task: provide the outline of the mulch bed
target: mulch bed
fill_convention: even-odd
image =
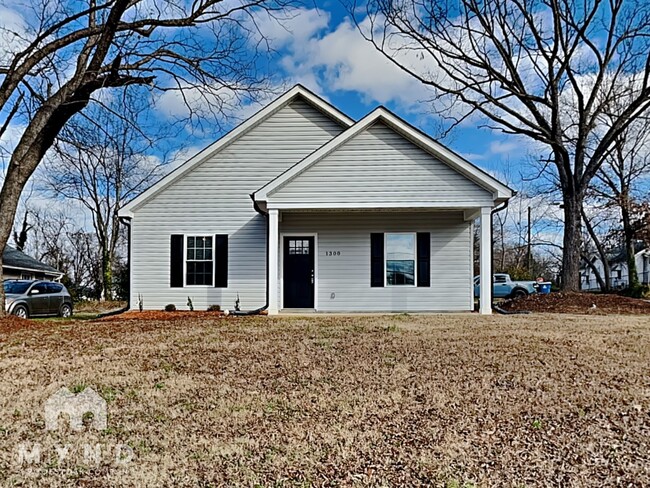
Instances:
[[[154,310],[134,311],[133,310],[124,313],[105,317],[99,320],[104,321],[142,320],[171,321],[185,319],[213,319],[224,318],[226,317],[222,311],[175,311],[171,312]]]
[[[535,294],[524,298],[505,301],[501,306],[506,311],[526,311],[542,313],[563,313],[586,314],[619,314],[628,315],[650,313],[650,302],[644,300],[631,298],[613,294],[577,293],[570,293],[559,292],[547,294]]]

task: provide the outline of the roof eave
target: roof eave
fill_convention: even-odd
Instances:
[[[350,127],[355,121],[335,107],[306,88],[302,85],[298,84],[278,98],[261,109],[255,114],[175,169],[122,208],[118,213],[118,217],[134,217],[134,211],[178,179],[186,174],[196,166],[209,159],[212,155],[235,141],[269,117],[299,97],[303,98],[308,103],[346,128]]]
[[[382,121],[412,142],[439,159],[470,180],[493,194],[495,205],[509,200],[516,192],[508,186],[503,184],[487,173],[449,149],[433,140],[432,138],[383,107],[378,107],[359,121],[277,177],[253,193],[254,200],[261,202],[268,201],[270,195],[281,188],[294,178],[352,138],[378,121]]]

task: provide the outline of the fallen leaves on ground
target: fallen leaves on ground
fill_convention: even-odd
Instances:
[[[174,320],[107,320],[91,322],[49,322],[47,327],[8,327],[0,320],[0,478],[8,484],[43,486],[311,486],[650,486],[650,324],[646,316],[617,317],[564,315],[505,316],[449,315],[351,317],[345,316],[220,318],[195,315]],[[43,416],[44,400],[63,385],[75,391],[94,387],[108,402],[108,430],[101,432],[45,431]],[[105,451],[122,442],[132,447],[135,457],[127,466],[117,466],[107,454],[98,466],[84,461],[80,450],[83,443],[99,443]],[[21,443],[42,444],[42,463],[29,467],[16,465],[16,448]],[[69,457],[59,464],[54,446],[72,445]]]
[[[644,314],[650,314],[650,301],[626,297],[614,294],[581,293],[575,292],[554,292],[549,294],[535,294],[521,298],[504,301],[501,307],[506,310],[513,311],[525,311],[551,313],[596,314],[624,314],[629,315]]]

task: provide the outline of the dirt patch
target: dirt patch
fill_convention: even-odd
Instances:
[[[7,486],[455,486],[650,486],[650,321],[645,317],[554,315],[499,316],[459,315],[349,317],[345,316],[220,318],[195,314],[180,320],[121,320],[50,322],[47,327],[0,329],[0,477]],[[63,385],[76,392],[91,386],[108,402],[108,428],[104,431],[45,431],[43,402]],[[41,463],[27,467],[16,464],[18,446],[41,445]],[[135,457],[124,467],[115,464],[108,448],[122,443],[132,447]],[[102,456],[99,465],[84,461],[83,445],[100,445]],[[55,447],[70,445],[68,457],[60,464]]]
[[[592,314],[598,315],[611,314],[633,315],[650,313],[650,302],[642,300],[611,294],[577,293],[554,292],[549,294],[534,294],[523,298],[504,301],[500,308],[511,311],[525,311],[549,313]]]

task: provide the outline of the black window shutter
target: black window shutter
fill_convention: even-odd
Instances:
[[[228,235],[215,235],[215,275],[214,286],[220,288],[228,288]]]
[[[417,264],[418,268],[417,285],[419,287],[430,287],[430,233],[417,233]]]
[[[184,254],[184,235],[171,235],[170,269],[170,287],[183,287]]]
[[[384,233],[371,233],[371,287],[384,287]]]

